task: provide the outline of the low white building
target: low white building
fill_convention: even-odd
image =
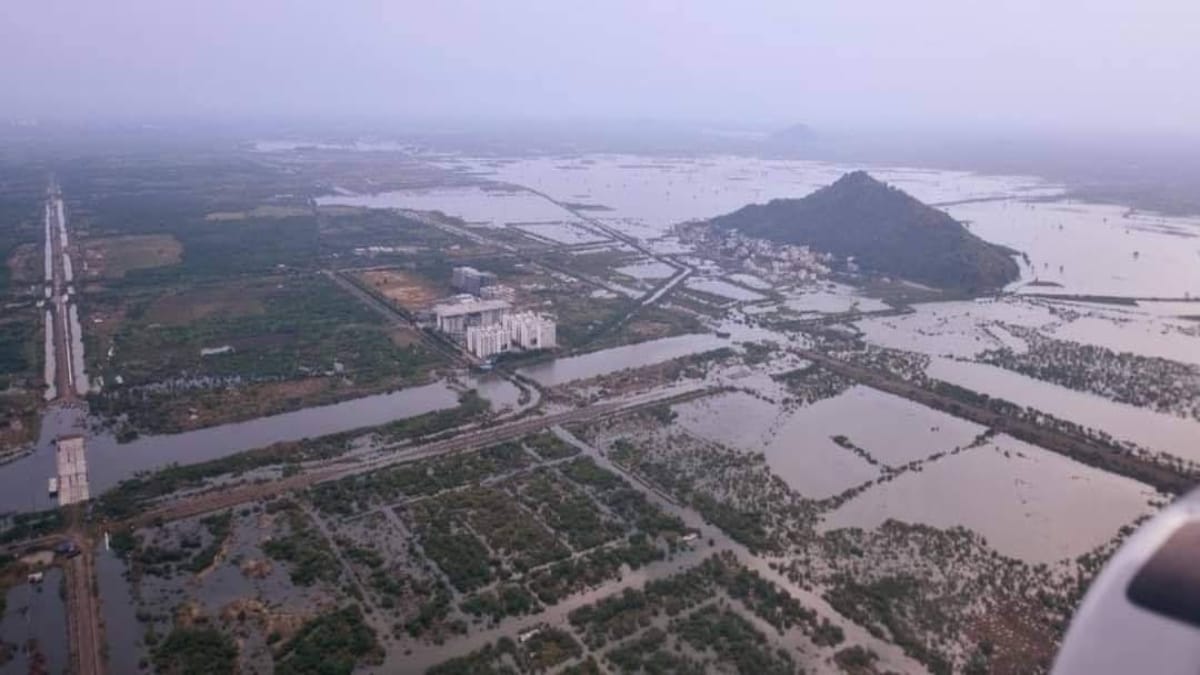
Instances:
[[[456,337],[462,337],[470,327],[487,326],[500,323],[511,309],[510,303],[502,300],[482,300],[470,295],[460,295],[434,307],[433,312],[438,330]]]

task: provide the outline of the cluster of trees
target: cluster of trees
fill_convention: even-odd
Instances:
[[[1118,402],[1200,420],[1200,367],[1159,357],[1153,357],[1127,352],[1117,352],[1101,346],[1047,338],[1036,330],[1006,323],[1005,328],[1027,342],[1029,347],[1024,353],[1017,353],[1010,349],[990,350],[978,356],[980,361],[1018,372],[1033,378],[1054,383],[1071,389],[1095,394]]]
[[[776,650],[771,649],[765,636],[743,617],[733,611],[710,604],[672,622],[671,629],[679,634],[680,638],[699,652],[714,652],[718,661],[732,665],[738,673],[760,675],[792,675],[795,671],[795,665],[790,655],[782,649]]]
[[[280,675],[351,675],[360,664],[381,664],[385,653],[378,642],[375,632],[364,620],[361,608],[357,605],[350,605],[336,611],[320,615],[304,624],[296,635],[282,646],[275,655],[274,672]]]
[[[624,529],[621,525],[601,516],[596,505],[588,498],[579,493],[569,484],[564,483],[551,471],[539,470],[516,485],[519,498],[529,509],[539,515],[550,527],[564,535],[570,545],[578,551],[589,549],[612,540],[621,535]]]
[[[532,434],[524,438],[523,442],[543,459],[548,461],[568,458],[579,453],[578,448],[564,441],[549,431],[536,434]]]
[[[608,652],[605,658],[622,673],[671,673],[679,675],[703,675],[706,671],[702,663],[671,651],[668,647],[668,634],[663,629],[653,626],[640,635]]]
[[[203,673],[222,674],[231,674],[236,672],[238,649],[231,637],[211,626],[200,626],[196,627],[176,627],[153,649],[153,661],[157,672],[172,675],[190,675]]]
[[[625,543],[595,550],[577,558],[560,561],[533,573],[528,582],[530,588],[542,602],[551,605],[570,595],[619,577],[623,566],[636,570],[645,565],[663,559],[664,553],[643,532],[632,535]]]
[[[678,517],[666,513],[656,505],[649,502],[642,492],[634,488],[620,476],[599,466],[589,457],[582,457],[562,466],[563,473],[571,480],[589,488],[603,504],[625,520],[652,537],[662,534],[680,536],[687,533],[688,529]]]
[[[466,593],[488,584],[495,577],[493,567],[499,567],[499,561],[492,560],[487,549],[473,534],[463,529],[449,517],[425,521],[419,531],[421,546],[426,556],[436,563],[452,584],[460,591]]]
[[[393,503],[405,498],[433,495],[445,490],[472,483],[497,472],[523,466],[529,459],[518,446],[506,444],[487,448],[477,453],[464,453],[401,465],[379,471],[356,475],[314,487],[309,494],[315,507],[324,513],[338,515],[351,515],[359,513],[377,504]]]
[[[912,625],[908,616],[921,594],[919,580],[909,576],[899,575],[883,577],[873,581],[862,583],[845,575],[839,575],[824,597],[837,612],[865,628],[874,636],[896,643],[911,657],[921,662],[937,675],[949,675],[952,671],[951,661],[932,647],[924,637],[929,631],[919,631]],[[927,604],[922,604],[922,620],[929,622],[946,620],[929,611]]]
[[[285,509],[287,518],[288,530],[287,534],[271,538],[261,543],[262,550],[273,559],[287,563],[291,582],[301,586],[310,586],[318,581],[333,582],[337,580],[341,573],[340,565],[326,540],[312,524],[307,516],[297,508]]]
[[[465,598],[460,604],[460,609],[476,618],[488,617],[492,623],[498,623],[508,616],[519,616],[539,612],[542,608],[532,594],[521,585],[513,583],[505,583],[494,589],[473,594]]]
[[[497,555],[503,557],[513,571],[523,573],[534,567],[567,557],[570,553],[548,529],[532,519],[514,503],[511,497],[497,488],[477,487],[472,489],[444,493],[433,499],[422,501],[414,506],[413,512],[421,530],[426,533],[431,529],[426,523],[451,517],[465,520],[473,531],[486,540],[490,549]]]
[[[542,626],[537,632],[520,644],[508,637],[501,638],[494,644],[489,643],[482,648],[466,655],[448,660],[426,671],[428,675],[515,675],[519,673],[546,672],[570,659],[577,658],[582,654],[582,648],[568,631]],[[584,670],[580,672],[592,673],[597,670]]]

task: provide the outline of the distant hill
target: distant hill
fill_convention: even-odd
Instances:
[[[855,171],[801,199],[777,199],[765,204],[748,206],[709,221],[718,229],[735,229],[748,236],[795,245],[802,245],[843,258],[852,257],[862,269],[939,288],[980,291],[997,288],[1017,279],[1020,271],[1009,249],[983,241],[945,213],[926,205],[904,192],[879,181],[862,171]]]
[[[809,148],[818,136],[812,128],[804,124],[795,124],[769,134],[764,140],[764,144],[769,148],[777,150],[795,150]]]

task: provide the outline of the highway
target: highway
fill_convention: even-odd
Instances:
[[[52,178],[48,191],[45,209],[46,261],[52,266],[46,275],[53,319],[47,327],[53,334],[55,361],[55,397],[52,405],[68,405],[76,402],[81,394],[86,392],[86,379],[82,371],[83,355],[74,353],[75,336],[71,333],[79,328],[77,321],[72,319],[74,298],[74,271],[70,255],[64,203],[59,186]],[[107,671],[103,652],[104,638],[98,598],[95,594],[94,544],[83,525],[81,505],[66,506],[68,527],[65,539],[74,542],[81,552],[64,563],[69,649],[73,673],[80,675],[97,675]],[[60,485],[65,485],[60,475]]]

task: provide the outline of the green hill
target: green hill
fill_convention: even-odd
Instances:
[[[802,245],[843,258],[852,257],[862,270],[900,278],[934,287],[978,292],[998,288],[1018,278],[1020,272],[1010,249],[981,240],[944,212],[926,205],[904,192],[879,181],[862,171],[855,171],[801,199],[775,199],[766,204],[748,206],[709,221],[717,229],[734,229],[748,236],[794,245]]]

